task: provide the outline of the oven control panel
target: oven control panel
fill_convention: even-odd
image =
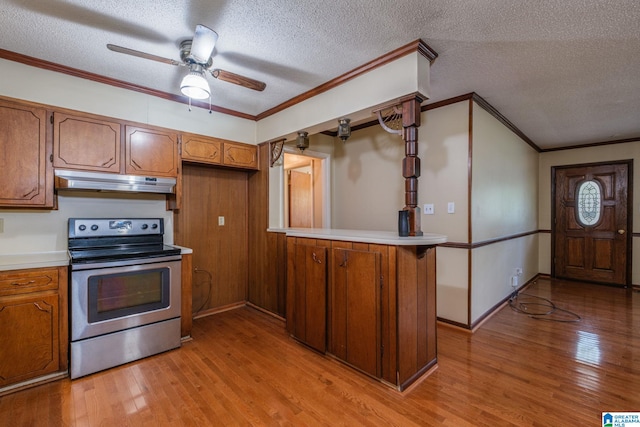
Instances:
[[[139,218],[127,219],[95,218],[69,218],[69,237],[75,238],[82,237],[100,237],[111,236],[134,235],[162,235],[164,231],[164,224],[162,218]]]

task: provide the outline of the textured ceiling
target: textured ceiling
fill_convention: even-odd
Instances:
[[[417,39],[422,39],[439,54],[431,69],[432,102],[476,91],[542,149],[640,137],[640,3],[636,0],[553,0],[539,1],[479,0],[471,1],[449,0],[322,0],[232,0],[100,0],[3,0],[0,16],[0,48],[177,95],[179,83],[186,69],[112,52],[105,47],[110,43],[178,60],[180,41],[191,38],[197,23],[215,29],[220,36],[214,52],[214,66],[266,82],[266,91],[257,92],[210,78],[214,105],[252,115],[258,114]]]

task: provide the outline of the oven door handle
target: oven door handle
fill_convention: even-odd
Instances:
[[[155,257],[149,257],[129,259],[115,260],[100,262],[90,262],[78,264],[71,263],[71,270],[77,271],[116,267],[130,266],[163,263],[173,261],[181,261],[182,256],[178,254],[178,255]]]

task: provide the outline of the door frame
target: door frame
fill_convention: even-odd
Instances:
[[[306,149],[302,153],[293,147],[284,146],[282,154],[286,153],[309,157],[323,161],[322,176],[323,183],[322,188],[323,213],[322,214],[322,228],[331,228],[331,155],[326,153]],[[284,165],[278,166],[278,209],[279,217],[278,222],[280,228],[284,228],[285,221],[286,199],[284,192],[284,188],[287,182],[285,175]]]
[[[621,160],[598,162],[584,163],[555,166],[551,166],[551,277],[556,278],[556,265],[555,261],[556,243],[556,215],[557,211],[556,200],[556,171],[562,169],[581,168],[587,168],[606,165],[612,165],[627,164],[627,231],[627,255],[624,287],[628,287],[632,285],[632,276],[633,256],[632,252],[633,242],[633,165],[633,159],[627,159]]]

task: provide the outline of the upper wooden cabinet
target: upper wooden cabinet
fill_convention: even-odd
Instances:
[[[173,132],[162,129],[152,128],[145,128],[127,125],[125,128],[125,174],[177,177],[178,173],[178,136],[177,132]]]
[[[199,135],[182,134],[182,160],[184,161],[249,169],[258,169],[257,146],[235,142],[227,140]]]
[[[53,164],[56,168],[155,176],[178,177],[178,133],[170,130],[151,127],[143,127],[127,124],[104,117],[80,113],[55,112],[53,121],[54,127],[54,147]],[[124,129],[125,138],[121,138]]]
[[[257,158],[257,146],[245,144],[226,142],[223,143],[223,164],[228,166],[257,169],[258,165]]]
[[[121,168],[121,126],[119,122],[103,120],[97,117],[88,115],[72,115],[54,112],[54,146],[53,165],[57,168],[109,172],[119,173]]]
[[[214,164],[222,164],[222,140],[199,135],[183,134],[182,139],[182,160],[201,163]]]
[[[11,207],[53,207],[53,168],[49,158],[50,144],[47,139],[47,111],[43,108],[32,106],[27,103],[15,103],[10,101],[0,100],[0,178],[0,206]]]

